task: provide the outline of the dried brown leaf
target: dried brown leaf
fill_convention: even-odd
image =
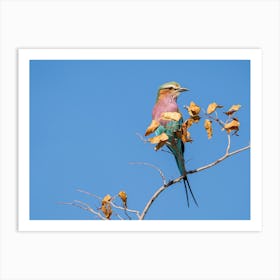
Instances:
[[[167,134],[163,132],[163,133],[160,134],[160,135],[153,137],[147,140],[149,141],[149,142],[153,144],[157,144],[161,142],[166,141],[168,140],[168,136]]]
[[[101,210],[107,219],[111,219],[110,218],[112,214],[112,208],[110,204],[108,203],[105,204],[101,206]]]
[[[236,131],[236,133],[239,129],[240,124],[237,118],[232,118],[234,119],[230,122],[224,125],[224,129],[228,132],[226,133],[230,133],[232,131]]]
[[[145,137],[146,136],[152,133],[159,127],[160,123],[158,121],[154,120],[152,120],[151,124],[150,124],[145,133]]]
[[[191,135],[190,137],[190,132],[188,130],[188,125],[187,123],[183,123],[181,129],[181,139],[184,143],[187,142],[192,142]]]
[[[212,114],[217,108],[221,108],[224,106],[219,105],[215,102],[214,102],[210,104],[209,105],[207,109],[207,114]]]
[[[163,141],[159,142],[155,147],[154,150],[157,151],[164,146],[167,141]]]
[[[109,195],[111,194],[107,194],[102,200],[102,204],[104,204],[109,203],[112,199],[113,198]]]
[[[207,133],[208,139],[211,139],[213,135],[212,123],[213,122],[208,119],[206,119],[204,123],[204,127]]]
[[[170,120],[179,121],[182,117],[181,113],[177,112],[165,112],[161,114],[161,119],[164,120]]]
[[[192,126],[192,125],[194,122],[195,121],[191,118],[187,119],[182,125],[182,126],[186,126],[187,129]]]
[[[191,117],[191,118],[193,122],[194,123],[198,123],[201,118],[199,115],[198,115]]]
[[[123,203],[125,208],[127,208],[127,195],[125,191],[120,191],[118,194],[121,199]]]
[[[156,151],[160,149],[168,140],[169,138],[167,134],[163,132],[163,133],[160,134],[160,135],[153,137],[147,140],[149,141],[149,142],[153,144],[157,144],[155,148],[154,148]]]
[[[187,106],[187,108],[188,112],[191,117],[197,116],[200,112],[200,107],[197,105],[192,101],[190,102],[190,106]]]
[[[226,112],[224,112],[226,115],[231,116],[232,115],[240,109],[241,105],[239,104],[235,105],[232,105],[230,109]]]
[[[184,143],[188,142],[192,142],[193,140],[192,141],[190,133],[188,130],[186,133],[182,135],[182,138],[181,138]]]
[[[112,198],[108,193],[102,200],[101,210],[107,219],[111,219],[110,218],[112,214],[112,208],[110,204],[110,202],[112,199]]]

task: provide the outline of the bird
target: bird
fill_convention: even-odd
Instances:
[[[173,81],[162,84],[159,88],[157,93],[156,102],[152,111],[152,121],[145,133],[145,137],[154,132],[157,137],[161,137],[161,142],[156,146],[155,150],[157,150],[164,145],[166,145],[174,157],[181,176],[184,176],[183,179],[187,202],[188,208],[190,205],[188,192],[188,188],[195,204],[198,206],[197,201],[193,193],[188,179],[185,165],[184,154],[184,143],[181,138],[179,133],[178,133],[181,129],[183,122],[182,114],[180,113],[177,102],[177,99],[182,92],[189,91],[189,89],[180,86],[180,84],[174,81]]]

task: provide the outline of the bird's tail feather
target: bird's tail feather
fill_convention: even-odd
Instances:
[[[187,186],[185,180],[183,180],[184,185],[185,189],[185,190],[186,195],[187,203],[188,209],[190,205],[189,200],[188,191]]]
[[[188,206],[189,208],[189,200],[188,195],[187,191],[188,193],[187,187],[188,187],[193,200],[195,203],[197,207],[199,207],[198,203],[194,195],[190,186],[190,184],[186,175],[185,178],[183,180],[186,193]],[[187,186],[186,184],[187,181]]]
[[[198,203],[192,191],[188,178],[186,174],[187,173],[186,171],[184,158],[182,154],[178,148],[178,145],[177,147],[175,146],[167,145],[167,146],[173,154],[175,158],[176,162],[177,165],[181,175],[185,175],[183,182],[184,184],[188,208],[190,205],[189,197],[188,192],[188,188],[189,190],[189,191],[193,200],[197,207],[199,207]]]

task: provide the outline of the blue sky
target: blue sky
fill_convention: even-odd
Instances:
[[[166,60],[162,61],[150,60],[31,60],[30,65],[30,219],[67,219],[71,220],[84,219],[94,219],[91,214],[78,208],[57,203],[81,200],[96,208],[99,204],[92,198],[75,190],[80,188],[102,197],[108,194],[115,195],[121,190],[126,190],[128,197],[128,207],[142,211],[149,198],[162,184],[161,178],[155,170],[143,165],[131,165],[130,162],[148,162],[161,168],[168,180],[180,176],[172,155],[161,151],[155,152],[152,144],[142,142],[136,133],[143,135],[151,120],[151,114],[159,85],[169,81],[176,81],[191,90],[179,96],[178,104],[185,118],[189,115],[182,107],[193,101],[206,110],[209,103],[215,102],[225,106],[218,111],[221,118],[225,119],[223,112],[234,104],[242,104],[241,110],[236,114],[241,123],[239,135],[231,138],[231,151],[248,145],[250,141],[250,61],[242,60],[184,60],[178,61]],[[198,209],[191,200],[191,207],[187,207],[183,184],[181,183],[172,186],[161,194],[151,207],[145,219],[241,220],[250,218],[250,149],[225,160],[215,167],[188,176],[199,205]],[[203,121],[189,129],[194,141],[185,145],[185,157],[187,169],[193,169],[214,161],[225,153],[227,142],[227,135],[214,123],[214,137],[209,141],[203,126]]]

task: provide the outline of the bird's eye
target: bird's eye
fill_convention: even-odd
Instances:
[[[175,89],[173,87],[169,87],[170,90]]]

